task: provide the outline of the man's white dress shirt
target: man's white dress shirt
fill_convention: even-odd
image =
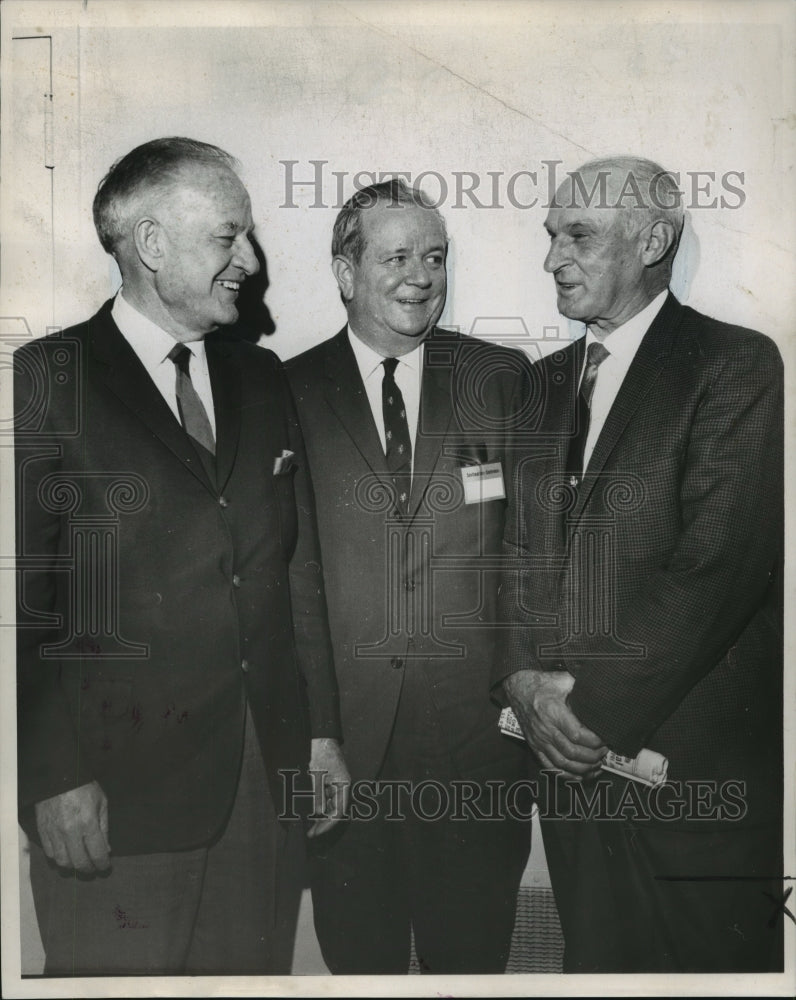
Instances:
[[[664,290],[636,315],[606,336],[601,342],[610,354],[598,367],[590,408],[589,430],[584,450],[583,467],[585,471],[608,415],[644,336],[661,309],[669,291]],[[587,328],[585,343],[587,354],[590,344],[598,340],[591,328]],[[585,355],[580,379],[587,363]]]
[[[347,332],[365,388],[382,447],[386,455],[386,439],[383,414],[382,395],[382,385],[385,372],[383,365],[384,358],[356,336],[349,325]],[[394,377],[403,398],[412,449],[412,468],[414,468],[415,444],[419,415],[423,358],[423,341],[414,350],[398,358]]]
[[[176,394],[176,365],[167,356],[178,342],[174,337],[151,321],[127,302],[122,291],[115,298],[111,315],[118,328],[136,354],[179,422],[180,420]],[[216,431],[214,406],[204,340],[199,339],[185,344],[190,350],[189,372],[193,386],[207,413],[215,437]]]

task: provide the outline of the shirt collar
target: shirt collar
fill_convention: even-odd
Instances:
[[[668,294],[668,289],[664,289],[647,306],[605,337],[602,342],[611,355],[621,361],[632,360],[644,336],[649,329],[664,303]],[[586,335],[586,348],[597,339],[589,326]]]
[[[175,338],[141,313],[125,299],[122,290],[116,295],[111,314],[113,319],[120,331],[133,348],[141,361],[147,369],[153,369],[168,359],[168,355],[177,342]],[[201,339],[185,344],[201,362],[205,359],[205,341]]]
[[[371,377],[381,367],[385,357],[379,354],[359,338],[348,324],[347,329],[348,337],[356,359],[361,374],[364,381]],[[410,352],[397,358],[399,365],[405,365],[416,374],[419,374],[423,357],[423,341]]]

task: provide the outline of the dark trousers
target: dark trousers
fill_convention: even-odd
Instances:
[[[411,930],[421,971],[436,974],[504,972],[514,924],[517,894],[530,846],[530,822],[507,819],[454,819],[454,768],[440,729],[421,665],[408,665],[388,755],[379,777],[385,785],[371,819],[352,819],[309,845],[309,859],[316,930],[326,964],[334,974],[403,974],[408,972]],[[402,792],[397,782],[411,786]],[[441,811],[445,799],[451,807]],[[490,806],[482,800],[484,813]]]
[[[46,960],[44,975],[289,974],[300,892],[301,831],[287,830],[276,821],[264,768],[251,717],[247,711],[244,753],[235,801],[224,832],[212,846],[190,851],[113,858],[109,874],[85,877],[60,872],[37,845],[31,844],[31,884]]]
[[[765,878],[782,872],[782,856],[777,829],[708,828],[695,822],[692,829],[668,828],[663,823],[632,824],[620,819],[542,819],[541,825],[548,866],[565,941],[564,971],[582,973],[632,972],[665,973],[781,972],[783,916],[774,901],[782,898],[782,882]]]

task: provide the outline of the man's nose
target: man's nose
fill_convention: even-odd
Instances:
[[[553,240],[544,261],[544,270],[549,273],[553,273],[561,266],[564,261],[564,256],[560,244]]]
[[[243,270],[247,276],[251,276],[255,274],[259,271],[260,267],[252,242],[248,236],[243,236],[237,243],[235,255],[233,259],[233,264]]]
[[[417,286],[427,287],[432,283],[432,279],[429,268],[423,259],[417,259],[410,262],[405,278],[407,282]]]

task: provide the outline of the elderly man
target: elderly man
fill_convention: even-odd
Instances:
[[[283,795],[280,770],[307,767],[312,749],[313,765],[337,780],[346,776],[337,745],[339,720],[307,462],[287,384],[274,354],[213,332],[236,321],[240,285],[257,270],[249,198],[228,153],[201,142],[174,137],[147,142],[120,159],[103,179],[94,201],[94,217],[100,240],[119,265],[124,287],[88,322],[25,346],[15,354],[19,597],[19,790],[22,822],[31,839],[31,878],[48,975],[287,972],[280,950],[280,915],[291,910],[293,834],[276,821]],[[316,832],[333,824],[331,794],[328,818],[317,819]]]
[[[646,159],[619,158],[588,163],[562,183],[545,222],[551,241],[544,268],[554,276],[560,313],[588,325],[585,338],[542,361],[539,376],[545,393],[536,438],[551,445],[527,455],[516,475],[506,534],[506,551],[513,561],[503,589],[502,616],[508,623],[493,679],[510,703],[539,762],[545,847],[566,942],[565,970],[667,972],[762,971],[775,968],[782,924],[776,922],[776,886],[765,882],[783,871],[780,848],[781,756],[780,568],[782,517],[782,365],[776,346],[761,333],[721,323],[681,305],[667,289],[684,218],[673,177]],[[668,759],[668,782],[652,790],[625,777],[596,775],[607,749],[633,759],[644,747]]]
[[[434,327],[445,302],[447,238],[442,218],[417,191],[396,180],[359,190],[339,212],[332,239],[333,269],[349,317],[346,328],[288,364],[318,499],[319,529],[340,695],[345,750],[353,781],[351,819],[315,844],[310,857],[316,929],[327,964],[334,973],[405,973],[409,962],[411,930],[422,972],[502,972],[507,961],[519,882],[528,852],[528,824],[505,814],[506,790],[522,775],[523,757],[497,731],[497,713],[489,698],[489,672],[493,661],[497,572],[505,509],[506,433],[522,414],[523,355]]]

